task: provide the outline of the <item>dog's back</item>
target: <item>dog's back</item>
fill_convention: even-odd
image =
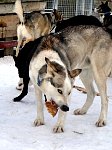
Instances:
[[[69,26],[85,25],[93,25],[97,26],[102,27],[102,23],[95,17],[93,16],[79,15],[77,16],[75,16],[71,18],[66,20],[62,20],[61,22],[58,22],[56,27],[55,32],[57,32],[63,29],[64,29]]]

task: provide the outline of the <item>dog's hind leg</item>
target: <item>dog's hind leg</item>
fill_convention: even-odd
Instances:
[[[28,91],[28,86],[30,78],[29,77],[29,73],[26,73],[23,78],[23,82],[24,86],[22,92],[19,96],[14,98],[13,100],[14,102],[18,102],[22,100],[22,98],[23,98],[27,95]]]
[[[97,64],[96,59],[93,63],[93,69],[95,81],[96,83],[101,96],[101,110],[99,118],[97,122],[96,121],[96,126],[101,127],[105,125],[106,125],[107,116],[108,106],[107,90],[106,81],[106,77],[105,73],[103,69],[104,69],[102,65],[102,68],[100,65],[100,67],[98,66],[97,68],[96,62]]]
[[[95,92],[93,84],[93,77],[92,73],[90,69],[85,69],[83,70],[82,71],[80,75],[79,75],[82,81],[82,82],[84,85],[87,91],[87,98],[85,103],[82,108],[78,109],[77,108],[74,112],[75,115],[81,115],[86,114],[88,110],[92,104],[95,96]]]
[[[41,90],[36,86],[38,85],[34,85],[36,97],[37,99],[37,117],[34,122],[34,125],[37,126],[44,125],[44,118],[43,107],[42,98],[42,94]]]

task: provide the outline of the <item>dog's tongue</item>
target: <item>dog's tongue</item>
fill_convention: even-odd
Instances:
[[[54,117],[57,113],[58,111],[58,107],[56,103],[51,99],[50,101],[46,101],[45,104],[49,113]]]

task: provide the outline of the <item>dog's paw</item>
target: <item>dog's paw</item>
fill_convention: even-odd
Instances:
[[[53,128],[53,132],[56,133],[60,133],[64,132],[64,130],[63,126],[59,125],[57,125]]]
[[[18,97],[16,97],[12,100],[15,102],[20,102],[22,100]]]
[[[34,122],[34,126],[37,126],[44,125],[44,121],[40,119],[36,119]]]
[[[102,127],[106,125],[106,121],[102,119],[99,119],[96,123],[95,125],[98,127]]]
[[[81,109],[77,109],[74,111],[74,115],[82,115],[86,114],[86,111],[84,111]]]

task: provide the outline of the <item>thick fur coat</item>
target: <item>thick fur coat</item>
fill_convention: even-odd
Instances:
[[[92,104],[95,96],[95,92],[93,84],[94,79],[96,83],[101,96],[101,110],[99,118],[96,124],[99,127],[106,125],[107,118],[108,104],[106,81],[107,78],[110,73],[112,64],[112,39],[110,34],[100,27],[93,26],[89,26],[81,26],[69,27],[65,29],[59,33],[50,35],[43,37],[35,42],[35,48],[33,44],[32,50],[34,47],[34,53],[30,62],[28,66],[29,66],[26,72],[24,72],[23,80],[24,82],[24,87],[22,93],[18,97],[14,98],[14,101],[20,101],[27,93],[28,87],[29,75],[32,82],[34,86],[37,99],[37,117],[34,123],[38,126],[44,124],[44,120],[42,98],[42,93],[44,93],[48,100],[52,100],[58,105],[60,109],[57,123],[53,129],[54,132],[63,132],[66,113],[69,109],[69,104],[68,102],[70,98],[70,94],[73,86],[73,80],[81,71],[80,77],[87,90],[87,98],[85,103],[82,108],[75,110],[74,114],[78,115],[82,115],[86,113]]]

